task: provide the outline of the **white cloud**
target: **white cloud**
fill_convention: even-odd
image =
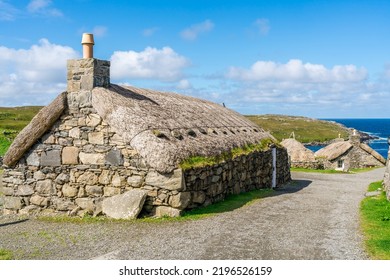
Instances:
[[[0,65],[2,65],[0,72],[0,104],[11,106],[26,104],[47,104],[57,94],[66,89],[66,60],[73,58],[78,57],[78,53],[70,47],[53,44],[46,39],[41,39],[37,45],[33,45],[28,49],[14,49],[0,46]]]
[[[347,82],[355,82],[365,80],[367,77],[367,71],[363,67],[359,68],[354,65],[337,65],[330,69],[327,69],[324,65],[318,64],[304,63],[300,60],[296,59],[292,59],[285,64],[278,63],[271,61],[258,61],[252,65],[250,69],[246,69],[235,67],[230,67],[226,77],[236,80],[255,81],[271,80],[286,81],[291,81],[298,82],[296,81],[315,83],[340,82],[342,83]]]
[[[225,88],[220,90],[221,94],[220,100],[214,100],[224,102],[233,108],[243,113],[257,114],[268,113],[284,113],[294,115],[305,115],[327,117],[354,117],[383,114],[384,110],[379,108],[390,102],[390,83],[387,79],[370,80],[366,68],[353,65],[337,65],[330,67],[320,64],[304,63],[296,58],[285,63],[279,63],[272,61],[257,61],[247,68],[237,67],[230,67],[222,78]]]
[[[27,7],[27,11],[34,14],[40,14],[48,16],[58,17],[62,17],[63,13],[59,10],[51,7],[52,5],[52,1],[50,0],[33,0],[31,1],[30,1]]]
[[[269,20],[265,18],[258,18],[254,23],[254,24],[258,30],[259,34],[262,35],[267,35],[269,33],[270,27]]]
[[[178,89],[183,90],[187,90],[192,88],[192,84],[186,79],[183,79],[179,81],[176,87]]]
[[[214,27],[214,23],[210,20],[206,20],[202,22],[201,23],[195,24],[184,30],[180,33],[181,37],[184,39],[189,40],[191,41],[196,39],[199,35],[199,34],[211,31]]]
[[[166,47],[159,49],[148,47],[143,51],[139,52],[131,51],[115,51],[111,57],[111,74],[113,79],[157,79],[161,81],[177,81],[182,77],[183,73],[182,74],[183,69],[189,66],[189,61],[185,57],[178,54],[172,49],[170,47]]]

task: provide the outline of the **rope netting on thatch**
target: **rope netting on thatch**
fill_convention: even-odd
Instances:
[[[272,138],[272,136],[244,117],[234,111],[217,104],[204,100],[172,93],[167,93],[125,86],[112,85],[108,88],[94,88],[92,94],[92,104],[102,118],[138,152],[153,167],[162,172],[169,172],[176,168],[179,162],[193,155],[207,156],[216,155],[233,148],[260,142],[263,138]]]

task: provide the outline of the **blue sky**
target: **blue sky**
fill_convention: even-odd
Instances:
[[[214,1],[195,0],[157,1],[29,0],[0,0],[0,106],[46,105],[58,94],[66,89],[66,59],[81,58],[81,36],[83,32],[93,32],[95,37],[94,57],[111,61],[111,82],[181,93],[221,103],[243,114],[276,114],[299,115],[320,118],[389,118],[388,107],[390,103],[390,1],[373,0],[335,1],[268,1],[264,0]]]

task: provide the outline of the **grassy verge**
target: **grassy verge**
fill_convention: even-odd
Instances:
[[[133,223],[158,223],[168,221],[181,221],[196,220],[212,216],[221,213],[232,211],[244,206],[249,205],[259,199],[272,195],[274,191],[270,189],[262,189],[260,190],[255,190],[235,195],[230,195],[225,198],[225,200],[212,204],[208,206],[191,210],[184,212],[182,216],[173,218],[170,217],[154,218],[149,217],[132,220],[116,220],[102,216],[95,217],[87,216],[82,218],[78,217],[59,216],[53,217],[38,217],[39,220],[50,222],[61,222],[84,223],[98,223],[102,222],[107,223],[113,222],[114,223],[120,222]]]
[[[289,169],[293,172],[304,172],[315,173],[334,174],[351,174],[367,172],[382,167],[367,168],[355,169],[351,169],[347,172],[339,171],[335,170],[331,170],[325,169],[326,170],[320,169],[316,169],[298,168],[292,167]]]
[[[333,174],[348,174],[348,172],[339,171],[335,170],[325,169],[326,170],[320,169],[316,169],[298,168],[293,167],[289,169],[293,172],[303,172],[316,173]]]
[[[11,260],[13,257],[13,255],[11,251],[3,249],[0,249],[0,260]]]
[[[364,236],[365,236],[365,244],[367,251],[372,259],[377,259],[390,260],[390,202],[386,198],[384,191],[381,195],[372,197],[365,198],[361,203],[360,208],[361,224]],[[368,191],[374,191],[381,187],[381,181],[370,184]]]

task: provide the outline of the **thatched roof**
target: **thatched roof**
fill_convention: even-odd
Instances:
[[[303,144],[296,140],[292,138],[288,138],[290,139],[284,139],[281,143],[287,150],[292,162],[316,162],[316,160],[313,152],[305,147]]]
[[[37,114],[31,121],[17,136],[12,143],[3,159],[3,163],[7,166],[13,166],[34,143],[49,129],[50,129],[55,122],[59,118],[66,106],[66,92],[63,92],[50,104],[40,110]]]
[[[208,156],[217,155],[233,148],[260,142],[263,139],[273,137],[246,118],[236,112],[214,103],[208,101],[173,93],[167,93],[131,87],[124,87],[112,84],[109,88],[94,88],[92,92],[92,105],[100,115],[124,141],[130,144],[147,162],[151,166],[163,173],[169,172],[176,168],[181,161],[193,155]],[[49,105],[45,107],[35,116],[27,127],[21,131],[12,144],[4,158],[4,164],[12,167],[44,133],[49,130],[62,113],[66,105],[66,93],[62,93]]]
[[[372,155],[372,156],[383,164],[385,165],[386,163],[386,159],[377,152],[370,147],[366,144],[364,143],[360,143],[359,147],[363,150]]]
[[[169,172],[176,168],[179,162],[193,155],[207,156],[216,155],[233,148],[260,141],[265,138],[272,138],[272,136],[238,113],[222,106],[208,101],[173,93],[167,93],[125,86],[112,85],[108,88],[94,87],[92,94],[92,104],[102,118],[128,143],[147,161],[149,165],[161,172]]]
[[[315,151],[315,156],[318,157],[324,157],[331,161],[337,158],[345,153],[354,146],[348,141],[342,141],[344,142],[339,141],[341,142],[336,142],[326,146],[316,152]]]

